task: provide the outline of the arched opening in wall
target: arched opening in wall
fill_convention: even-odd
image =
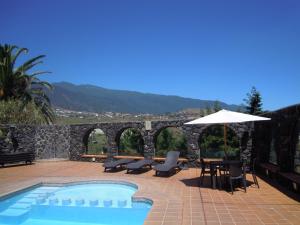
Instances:
[[[105,134],[102,130],[97,128],[97,129],[92,130],[86,137],[86,154],[90,154],[94,155],[101,154],[107,154],[108,146],[108,142],[107,138]]]
[[[213,125],[208,127],[204,130],[199,138],[200,156],[203,158],[224,158],[225,156],[224,130],[224,126],[222,125]],[[240,159],[240,142],[238,137],[234,131],[231,128],[227,127],[227,144],[226,151],[228,160],[229,159]]]
[[[180,153],[180,157],[186,157],[187,155],[187,141],[185,136],[181,130],[175,127],[166,127],[157,132],[157,133],[154,138],[155,150],[155,156],[158,157],[164,157],[166,156],[168,151],[179,151]]]
[[[128,128],[123,130],[122,130],[118,136],[116,141],[118,144],[118,155],[133,156],[143,156],[144,154],[144,141],[141,133],[138,129],[132,128]]]

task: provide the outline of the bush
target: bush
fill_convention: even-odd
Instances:
[[[0,101],[0,124],[23,124],[36,125],[45,124],[46,122],[40,111],[33,102],[27,103],[25,107],[22,101],[16,100],[10,100],[8,101]]]

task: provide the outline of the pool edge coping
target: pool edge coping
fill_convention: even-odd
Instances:
[[[60,183],[56,182],[39,182],[35,184],[30,185],[4,193],[0,194],[0,201],[6,200],[7,199],[15,195],[20,194],[33,189],[44,186],[51,187],[51,186],[62,187],[75,185],[82,184],[97,184],[95,183],[104,184],[117,184],[126,185],[131,187],[136,188],[136,191],[132,197],[132,202],[143,202],[149,204],[150,204],[152,208],[154,204],[154,202],[152,199],[144,197],[134,197],[139,190],[139,186],[136,184],[132,182],[125,181],[119,180],[89,180],[85,181],[81,181],[63,182]]]

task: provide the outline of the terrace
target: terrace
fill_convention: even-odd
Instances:
[[[103,180],[114,180],[129,181],[139,185],[139,190],[135,195],[152,199],[154,203],[145,223],[149,225],[188,224],[299,224],[300,218],[299,175],[299,134],[300,128],[299,111],[299,104],[268,114],[272,119],[271,123],[261,123],[254,127],[251,123],[245,124],[238,124],[229,126],[240,140],[240,156],[249,160],[258,157],[256,166],[260,173],[258,180],[260,188],[253,185],[251,175],[247,176],[248,185],[246,194],[242,189],[237,189],[233,195],[225,190],[211,188],[209,175],[205,177],[204,182],[201,186],[199,180],[201,170],[197,168],[190,168],[186,170],[181,170],[169,177],[156,177],[153,170],[146,171],[136,174],[126,174],[125,169],[114,172],[104,173],[101,161],[108,157],[122,158],[127,156],[122,155],[119,142],[122,134],[126,129],[133,128],[140,132],[142,140],[143,152],[138,156],[132,157],[138,159],[149,156],[159,161],[161,157],[157,157],[155,141],[162,130],[169,127],[179,128],[187,138],[188,148],[188,153],[199,153],[199,138],[208,126],[187,127],[182,124],[186,121],[152,121],[150,125],[142,122],[87,124],[66,126],[7,126],[12,141],[10,146],[5,146],[4,142],[0,142],[2,149],[7,152],[14,150],[22,152],[30,152],[34,150],[37,160],[33,165],[25,166],[19,165],[0,168],[0,196],[40,183],[64,183],[76,181]],[[92,131],[100,128],[107,137],[108,148],[104,155],[88,156],[88,139]],[[57,161],[53,158],[66,158],[67,160]]]
[[[242,189],[237,189],[233,196],[228,192],[219,189],[214,190],[209,187],[208,179],[205,179],[203,186],[199,187],[199,183],[200,169],[195,169],[183,170],[168,178],[164,177],[154,177],[154,170],[139,174],[127,174],[123,171],[112,173],[104,173],[103,168],[101,163],[97,163],[66,161],[43,161],[27,166],[15,166],[3,168],[0,171],[1,186],[0,187],[0,196],[42,182],[47,182],[62,183],[74,181],[101,180],[120,180],[129,181],[135,183],[139,186],[139,190],[136,195],[153,199],[154,205],[147,218],[145,224],[148,225],[158,225],[227,224],[299,224],[300,218],[300,208],[299,197],[294,193],[287,191],[281,192],[277,185],[273,186],[273,182],[263,180],[259,178],[260,189],[254,186],[249,186],[245,194]],[[250,175],[247,180],[252,181]]]
[[[5,31],[0,44],[0,225],[142,225],[261,224],[300,224],[300,104],[299,100],[300,68],[298,63],[300,46],[299,37],[300,1],[136,1],[72,1],[27,1],[1,1],[0,28]],[[251,91],[242,98],[241,93],[252,86]],[[275,111],[269,111],[292,103],[298,103]],[[252,115],[240,115],[244,111]],[[27,53],[36,55],[28,58]]]

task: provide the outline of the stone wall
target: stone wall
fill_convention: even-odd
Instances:
[[[20,125],[16,126],[12,125],[3,125],[0,127],[4,132],[4,137],[0,137],[0,153],[35,152],[37,159],[64,158],[69,158],[70,140],[70,130],[69,126],[34,126]]]
[[[140,131],[144,141],[144,153],[145,157],[151,157],[155,156],[155,147],[156,139],[162,129],[169,127],[175,127],[181,130],[187,139],[188,147],[188,154],[199,155],[200,151],[198,144],[198,140],[202,133],[208,126],[204,125],[192,126],[183,125],[188,121],[178,120],[176,121],[152,121],[146,130],[145,122],[108,123],[88,124],[61,126],[56,125],[46,126],[3,126],[2,128],[8,129],[18,146],[14,148],[1,138],[0,141],[1,152],[23,151],[28,152],[33,150],[36,154],[37,159],[64,158],[68,158],[72,160],[81,160],[81,155],[87,153],[88,136],[94,129],[98,128],[102,130],[107,137],[108,143],[108,156],[118,155],[118,146],[119,140],[123,131],[129,128],[134,128]],[[237,135],[241,141],[241,158],[248,159],[251,157],[252,147],[252,139],[253,127],[251,123],[246,124],[238,124],[228,125]]]
[[[270,122],[263,122],[257,123],[255,127],[254,148],[254,154],[257,155],[260,163],[269,163],[271,144],[273,138],[274,146],[277,156],[277,164],[281,172],[292,172],[294,167],[294,158],[296,146],[298,139],[299,130],[300,126],[300,104],[297,105],[291,106],[280,110],[265,114],[264,116],[269,117],[272,119]]]
[[[35,132],[35,147],[36,157],[39,159],[63,158],[69,158],[70,146],[70,127],[68,126],[57,126],[53,125],[55,126],[40,126],[36,127]]]
[[[252,140],[253,130],[254,128],[253,123],[245,123],[241,124],[228,124],[227,126],[228,128],[233,130],[238,137],[240,141],[240,147],[241,155],[240,153],[241,160],[249,160],[251,159],[252,149]],[[198,141],[202,134],[210,125],[200,125],[196,126],[195,125],[191,126],[184,126],[183,128],[187,138],[189,151],[196,152],[199,156],[199,151],[202,151],[201,150],[198,144]]]
[[[0,138],[0,153],[19,152],[34,152],[35,150],[35,127],[33,126],[19,125],[20,126],[6,125],[5,125],[0,126],[0,127],[4,132],[2,133],[6,136]]]

